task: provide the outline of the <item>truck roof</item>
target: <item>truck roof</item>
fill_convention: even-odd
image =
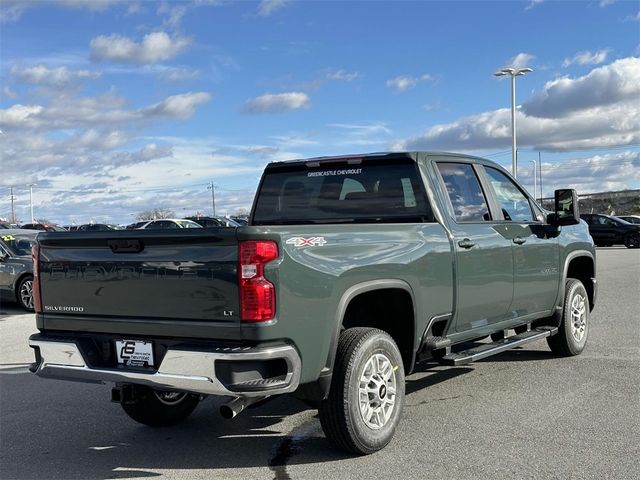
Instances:
[[[361,153],[333,156],[325,156],[272,162],[266,166],[269,168],[297,164],[330,163],[338,161],[359,160],[368,160],[399,159],[397,158],[409,159],[418,162],[431,156],[437,156],[458,157],[470,160],[475,160],[500,166],[492,161],[481,157],[465,154],[437,151],[394,151],[392,152],[383,152]]]

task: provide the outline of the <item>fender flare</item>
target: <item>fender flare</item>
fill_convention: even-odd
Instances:
[[[557,300],[555,305],[561,308],[564,303],[565,290],[565,286],[567,279],[569,264],[576,258],[583,257],[587,257],[593,262],[594,277],[596,265],[595,258],[592,252],[585,250],[576,250],[569,253],[564,260],[563,273],[560,279],[560,283],[559,287]],[[594,289],[594,304],[596,293]]]
[[[328,356],[325,365],[322,370],[321,376],[331,375],[334,365],[338,342],[342,324],[346,311],[351,301],[356,297],[361,294],[377,290],[388,289],[400,289],[405,291],[410,295],[412,304],[414,319],[414,330],[413,334],[414,340],[412,359],[412,365],[415,361],[415,345],[417,316],[415,296],[413,290],[407,281],[396,279],[377,279],[356,284],[347,289],[342,296],[338,304],[333,322],[332,332]]]

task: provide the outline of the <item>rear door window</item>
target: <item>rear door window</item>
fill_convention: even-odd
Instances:
[[[488,208],[486,199],[483,192],[479,181],[471,164],[461,163],[436,163],[443,181],[452,206],[456,222],[482,222],[491,220],[491,216]]]
[[[434,221],[432,211],[426,198],[416,162],[400,159],[396,161],[349,163],[345,161],[338,164],[309,166],[305,164],[299,164],[267,170],[257,197],[253,221],[254,225],[356,222],[360,223],[397,222],[417,223]]]

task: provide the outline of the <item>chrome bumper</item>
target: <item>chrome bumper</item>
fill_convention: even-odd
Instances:
[[[168,349],[156,373],[129,371],[122,369],[96,369],[88,366],[76,344],[71,342],[35,339],[28,342],[31,347],[39,349],[41,362],[35,366],[35,374],[40,377],[93,383],[127,383],[144,385],[154,388],[168,390],[178,390],[211,395],[250,397],[281,394],[294,391],[298,386],[300,378],[301,363],[299,355],[293,347],[288,345],[265,348],[225,348],[210,352],[178,350]],[[287,366],[287,373],[284,379],[275,383],[267,383],[263,389],[253,388],[249,391],[230,390],[216,377],[215,362],[219,360],[257,361],[283,359]]]

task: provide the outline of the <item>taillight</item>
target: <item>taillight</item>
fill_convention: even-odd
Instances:
[[[265,264],[278,258],[278,247],[275,241],[242,241],[239,245],[239,275],[241,320],[245,322],[259,322],[271,320],[275,315],[275,286],[264,277],[264,268]]]
[[[32,248],[33,271],[34,277],[32,287],[32,293],[34,305],[34,309],[36,313],[42,313],[42,304],[40,284],[40,249],[39,244],[35,243]]]

